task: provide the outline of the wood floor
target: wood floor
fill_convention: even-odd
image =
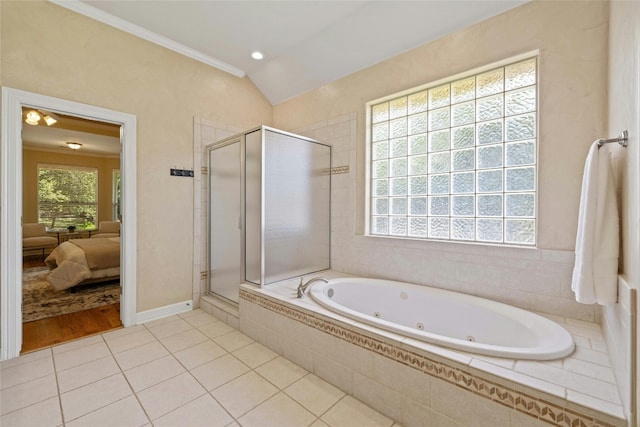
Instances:
[[[22,353],[28,352],[46,347],[114,329],[121,327],[119,303],[109,305],[87,310],[29,322],[23,324],[23,338]]]
[[[23,337],[22,354],[39,349],[68,341],[122,327],[120,319],[120,305],[117,303],[96,308],[39,320],[23,323]],[[23,268],[45,266],[41,256],[23,257]]]

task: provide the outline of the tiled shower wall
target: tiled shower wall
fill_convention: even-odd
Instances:
[[[632,377],[635,354],[636,321],[635,317],[637,300],[636,299],[637,289],[632,289],[623,277],[619,275],[618,286],[618,304],[603,307],[602,331],[609,351],[609,356],[627,419],[634,419],[630,414],[634,409],[632,404],[636,400]]]
[[[356,150],[360,148],[356,137],[357,113],[352,113],[291,131],[333,146],[333,167],[349,166],[348,173],[334,174],[332,178],[332,200],[331,259],[332,269],[362,276],[384,278],[434,286],[484,297],[534,311],[560,315],[593,322],[599,321],[599,312],[595,306],[578,304],[571,290],[571,277],[574,259],[574,252],[531,248],[504,247],[474,244],[371,237],[356,234],[356,215],[361,215],[356,210],[356,191],[365,191],[356,187],[357,175],[362,173],[356,161]]]

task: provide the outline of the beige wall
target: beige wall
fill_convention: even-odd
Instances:
[[[192,299],[193,247],[193,182],[187,178],[169,176],[170,166],[191,167],[193,163],[193,121],[196,116],[243,128],[271,123],[272,107],[248,79],[240,79],[50,3],[42,1],[37,2],[1,1],[1,39],[2,85],[134,114],[137,118],[137,229],[138,235],[137,310],[142,311]]]
[[[39,164],[89,167],[97,169],[98,175],[98,216],[95,223],[97,227],[99,221],[107,221],[113,219],[113,187],[112,182],[114,170],[120,169],[120,158],[114,158],[57,153],[25,149],[23,153],[23,190],[22,194],[23,200],[23,219],[24,223],[38,222],[37,201],[37,169]]]
[[[604,136],[606,123],[607,29],[607,2],[563,2],[532,2],[356,73],[274,107],[274,126],[286,129],[295,129],[323,120],[353,112],[358,114],[357,176],[358,180],[357,209],[358,231],[362,233],[364,173],[365,103],[371,100],[536,49],[540,49],[539,70],[539,168],[538,247],[548,249],[574,250],[577,212],[584,159],[592,140]]]
[[[571,281],[581,182],[586,155],[593,141],[606,135],[608,36],[608,3],[601,1],[556,2],[533,1],[505,13],[392,58],[274,107],[274,126],[300,133],[334,145],[338,166],[349,164],[350,173],[336,176],[332,200],[332,267],[340,271],[370,277],[378,277],[434,286],[476,295],[532,310],[590,321],[598,321],[599,310],[594,306],[577,303],[571,289]],[[534,50],[539,50],[539,98],[538,237],[537,248],[525,249],[487,245],[409,240],[363,236],[365,161],[365,102]],[[342,137],[345,125],[355,129]]]
[[[609,112],[608,134],[614,136],[624,129],[629,130],[629,140],[627,149],[617,148],[611,150],[619,168],[618,185],[620,193],[621,207],[622,252],[620,275],[634,290],[640,288],[640,141],[640,43],[640,2],[614,1],[610,5]],[[636,371],[636,375],[632,383],[636,388],[636,396],[640,396],[640,373]],[[640,348],[636,349],[636,364],[640,367]],[[636,423],[640,426],[640,414],[636,413]],[[640,313],[636,307],[636,323]],[[636,336],[636,345],[640,343],[640,336]]]

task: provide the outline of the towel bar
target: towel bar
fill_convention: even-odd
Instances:
[[[623,147],[627,147],[628,141],[628,132],[627,130],[623,130],[619,135],[617,138],[612,138],[608,139],[602,138],[597,140],[598,147],[600,147],[605,144],[617,142],[618,143]]]

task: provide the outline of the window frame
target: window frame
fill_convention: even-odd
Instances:
[[[407,240],[430,241],[495,246],[533,248],[537,248],[539,237],[540,177],[540,113],[540,76],[541,62],[539,50],[534,50],[517,55],[479,67],[455,74],[424,84],[381,97],[370,101],[365,104],[365,181],[364,222],[364,235],[370,237]],[[449,230],[449,237],[443,238],[411,236],[407,235],[377,234],[372,233],[372,221],[373,217],[372,208],[373,164],[372,107],[376,105],[410,95],[469,77],[478,75],[492,70],[520,62],[534,58],[536,62],[535,99],[535,135],[533,139],[535,143],[535,163],[532,165],[535,171],[534,188],[531,192],[534,196],[534,210],[532,219],[534,223],[534,234],[532,243],[507,242],[504,234],[505,226],[504,222],[502,241],[492,241],[478,240],[474,231],[474,240],[453,239]],[[470,170],[475,174],[479,170],[477,164],[477,150],[479,146],[476,142],[473,147],[476,153],[474,168]],[[505,150],[508,142],[503,134],[502,146]],[[503,221],[509,218],[504,211],[499,218]],[[450,220],[454,217],[450,210],[448,215],[441,217]],[[474,205],[477,200],[478,192],[474,190]],[[503,195],[509,194],[504,187],[501,191]],[[502,120],[508,117],[503,109]],[[506,197],[502,202],[503,210],[506,202]],[[502,89],[503,96],[509,90]],[[426,197],[434,195],[427,191]],[[448,194],[451,199],[452,194],[450,189]],[[475,209],[474,219],[478,217]],[[409,212],[403,216],[409,218]],[[425,220],[431,216],[424,215]],[[501,169],[506,170],[504,163]],[[432,175],[428,169],[427,174]],[[479,123],[475,119],[474,124]],[[449,152],[453,151],[450,146]],[[448,129],[452,128],[451,123]],[[431,152],[427,151],[426,156]],[[474,97],[474,101],[479,98]]]
[[[91,172],[95,175],[95,200],[94,205],[96,214],[94,220],[94,224],[96,227],[99,222],[99,171],[97,167],[84,166],[64,165],[56,164],[38,163],[36,169],[36,182],[37,186],[36,190],[37,206],[37,212],[36,212],[38,220],[41,218],[41,207],[42,203],[40,199],[40,170],[43,169],[70,170],[76,171]],[[76,206],[79,204],[69,204],[69,206]],[[92,205],[90,204],[81,204],[84,205]],[[49,228],[48,224],[46,228]],[[60,228],[59,226],[54,228]]]

